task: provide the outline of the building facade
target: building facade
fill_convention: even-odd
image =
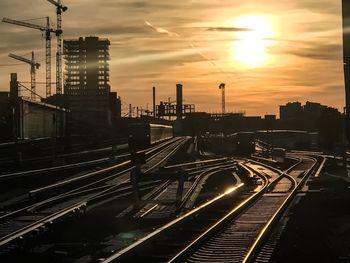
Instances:
[[[11,73],[10,92],[4,92],[0,93],[0,142],[42,138],[60,138],[65,136],[67,110],[61,107],[60,107],[45,103],[36,101],[29,98],[19,96],[19,91],[18,87],[17,74]]]
[[[23,97],[18,99],[17,103],[18,119],[17,117],[15,125],[17,128],[17,138],[22,139],[45,138],[58,138],[64,136],[65,126],[65,122],[67,110],[62,108],[47,104],[35,101]]]
[[[69,40],[64,40],[65,76],[64,94],[66,105],[70,110],[68,121],[68,125],[69,129],[73,134],[77,134],[86,132],[98,134],[102,133],[112,125],[116,113],[120,112],[115,108],[120,104],[120,100],[115,93],[110,93],[109,74],[109,49],[110,43],[108,39],[102,39],[98,37],[80,37],[79,39]]]
[[[0,92],[0,142],[4,142],[11,141],[12,137],[11,122],[10,101],[10,92]]]
[[[280,108],[280,119],[283,120],[296,120],[300,119],[303,113],[303,108],[300,102],[290,102],[285,105],[281,105]]]
[[[64,49],[66,69],[64,93],[67,95],[85,96],[89,95],[94,96],[102,96],[106,97],[110,91],[109,78],[109,47],[110,43],[108,39],[101,39],[97,37],[81,37],[76,40],[64,40]]]

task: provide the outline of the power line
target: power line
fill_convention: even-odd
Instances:
[[[37,82],[35,83],[40,85],[41,84],[46,84],[46,82]],[[21,81],[21,83],[23,83],[27,84],[32,83],[27,81],[28,82],[25,81]],[[56,82],[50,82],[52,83],[48,83],[51,84],[56,84]]]
[[[20,63],[16,64],[0,64],[0,67],[6,67],[17,66],[21,66],[26,64],[23,63]]]
[[[18,84],[21,88],[22,87],[35,95],[42,99],[43,99],[43,97],[39,95],[35,92],[28,88],[24,85],[22,83],[24,82],[18,82]]]

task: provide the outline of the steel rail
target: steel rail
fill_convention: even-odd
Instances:
[[[183,197],[179,206],[174,213],[179,213],[183,207],[195,190],[200,181],[203,180],[204,175],[205,176],[209,176],[225,170],[232,170],[236,167],[232,167],[232,163],[226,163],[219,166],[207,168],[206,168],[199,174],[194,176],[195,180],[192,184],[192,186],[188,189]],[[155,205],[142,214],[141,217],[143,217],[148,214],[152,212],[158,205],[156,203]],[[156,198],[160,197],[166,190],[165,188],[163,191],[158,191],[159,195],[154,198]],[[193,175],[189,174],[189,177],[193,177]],[[168,181],[169,185],[170,185],[171,181]]]
[[[138,240],[132,244],[111,256],[103,261],[103,263],[118,262],[122,257],[126,257],[134,252],[135,249],[139,248],[148,243],[152,243],[155,238],[159,235],[163,234],[176,228],[181,226],[186,220],[190,220],[198,214],[216,206],[218,202],[226,198],[232,193],[244,186],[244,184],[242,183],[230,189],[226,192],[218,196],[198,207],[190,211],[176,219],[161,227],[142,238]],[[247,201],[257,196],[262,190],[260,192],[256,193],[243,202],[231,211],[230,213],[235,212],[243,208]],[[268,179],[262,174],[258,173],[263,179],[267,184]],[[240,166],[246,170],[251,171],[252,169],[240,164]],[[265,189],[266,185],[265,186],[263,189]]]
[[[105,157],[107,158],[102,158],[94,160],[64,165],[52,167],[38,169],[26,171],[7,174],[0,175],[0,180],[6,180],[14,178],[18,178],[32,176],[36,176],[42,174],[47,174],[47,173],[63,171],[79,168],[94,165],[111,162],[113,160],[109,157]],[[172,140],[168,140],[170,141],[163,142],[159,145],[156,145],[148,149],[143,150],[139,151],[139,153],[143,153],[150,154],[155,150],[155,151],[160,148],[170,143],[174,140],[175,140],[177,139],[175,138]],[[122,154],[115,156],[114,155],[114,159],[121,159],[130,157],[130,153],[125,153],[127,154]],[[87,151],[85,152],[81,152],[84,153],[89,152],[91,151]],[[78,153],[73,153],[76,154]]]
[[[234,208],[221,219],[218,221],[193,241],[168,261],[168,263],[183,262],[192,252],[194,250],[199,247],[206,240],[220,229],[229,221],[236,217],[255,203],[262,196],[263,196],[267,189],[270,184],[268,178],[262,174],[258,171],[242,163],[242,166],[258,175],[263,179],[264,183],[263,187],[257,192],[250,197]],[[255,160],[254,163],[258,163]]]
[[[183,261],[191,252],[193,248],[191,245],[197,247],[209,236],[216,232],[216,231],[215,227],[220,228],[220,226],[214,224],[213,228],[212,233],[208,232],[199,237],[198,239],[188,246],[169,261],[170,262],[183,262]],[[279,175],[276,179],[276,180],[280,180],[284,177],[286,177],[293,182],[294,186],[296,184],[295,180],[291,177],[288,176],[287,172],[291,170],[291,169],[299,164],[300,163],[298,163],[289,168],[285,171],[283,172],[277,169],[276,169]],[[268,180],[266,177],[265,181],[265,185],[263,189],[257,193],[257,195],[265,192],[270,184],[267,184]],[[258,163],[258,164],[266,167],[268,165],[263,165],[257,162],[253,161],[252,163]],[[250,202],[249,207],[256,202]],[[259,198],[260,197],[256,198],[259,199]]]
[[[288,207],[293,200],[298,191],[304,184],[304,183],[308,178],[316,166],[317,166],[318,162],[315,158],[313,164],[305,173],[302,180],[298,183],[295,180],[296,184],[293,190],[288,196],[281,206],[279,208],[273,215],[261,231],[246,255],[242,262],[243,263],[248,263],[253,262],[258,252],[262,246],[264,242],[275,226],[284,212]]]
[[[0,247],[19,238],[28,233],[41,227],[48,222],[51,222],[81,207],[86,207],[87,203],[92,200],[100,199],[104,196],[111,194],[111,190],[115,191],[116,185],[95,194],[91,196],[85,197],[80,201],[72,206],[65,208],[61,209],[57,212],[45,217],[26,226],[16,230],[10,234],[0,238]],[[54,204],[59,200],[61,200],[73,195],[75,193],[71,191],[68,195],[66,193],[57,197],[57,196],[49,200],[32,205],[30,208],[28,207],[12,213],[12,216],[20,215],[22,213],[28,211],[28,212]],[[175,140],[171,145],[175,144],[175,143],[180,141],[180,144],[186,140]],[[159,164],[165,160],[163,157]],[[122,184],[126,182],[125,181],[120,183]],[[166,158],[171,154],[169,154],[165,158]],[[83,193],[87,193],[84,190]],[[127,169],[132,169],[131,167]],[[6,215],[2,217],[3,219]]]
[[[54,190],[54,189],[58,188],[74,183],[85,180],[86,179],[97,176],[100,176],[118,169],[121,168],[127,167],[131,164],[131,160],[128,160],[110,167],[104,168],[100,170],[92,172],[79,176],[66,180],[46,186],[36,189],[29,191],[29,195],[32,196],[45,192]],[[141,152],[145,152],[146,156],[149,156],[147,160],[148,161],[149,161],[153,158],[152,154],[156,152],[156,150],[158,150],[168,146],[171,147],[172,144],[177,142],[178,140],[170,142],[171,143],[167,142],[164,144],[160,145],[153,149],[145,151],[141,151]],[[162,152],[160,152],[156,154],[160,154]],[[107,178],[111,179],[110,177]]]
[[[228,163],[226,164],[222,164],[226,166],[225,167],[211,167],[208,169],[207,169],[195,177],[195,180],[190,188],[185,194],[181,202],[181,203],[177,209],[177,212],[180,212],[184,207],[191,197],[201,181],[202,181],[204,176],[207,177],[217,173],[218,169],[219,168],[219,172],[230,170],[234,170],[236,168],[231,166],[235,163]]]
[[[135,167],[131,166],[131,167],[124,169],[124,170],[93,182],[79,187],[64,193],[55,196],[45,200],[41,202],[37,202],[37,203],[0,216],[0,221],[8,220],[28,210],[32,210],[47,203],[64,199],[68,194],[68,196],[72,195],[75,191],[82,191],[82,190],[95,185],[106,182],[115,178],[123,175],[131,171]],[[56,185],[51,185],[43,188],[44,189],[40,188],[35,190],[29,191],[29,196],[33,196],[44,191],[50,191],[56,188]],[[109,171],[117,168],[118,167],[127,166],[125,165],[131,164],[131,161],[127,161],[122,164],[116,165],[107,169]],[[114,187],[119,187],[121,184],[129,182],[129,179],[127,179],[121,182],[120,182],[115,186],[110,187],[111,190]],[[67,185],[63,182],[62,184],[59,184],[59,186]],[[152,159],[152,155],[148,160],[150,161]],[[93,175],[100,171],[92,173]],[[85,178],[85,175],[82,175],[83,179]],[[106,169],[104,169],[105,174],[106,173]],[[92,176],[89,173],[88,176]]]

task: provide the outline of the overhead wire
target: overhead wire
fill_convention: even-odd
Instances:
[[[0,64],[0,67],[5,67],[20,66],[25,65],[25,63],[16,63],[14,64]]]
[[[22,20],[18,20],[23,22],[34,21],[39,20],[46,19],[46,17],[38,17],[40,18],[35,18]]]
[[[22,82],[18,82],[18,84],[21,88],[22,87],[35,95],[42,99],[44,98],[38,94],[35,92],[34,92],[30,89],[21,83],[24,83]]]

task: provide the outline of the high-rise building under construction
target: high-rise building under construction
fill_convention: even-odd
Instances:
[[[115,114],[119,114],[120,102],[117,98],[116,93],[110,93],[109,74],[109,47],[110,43],[108,39],[102,39],[98,37],[80,37],[79,39],[69,40],[64,40],[65,76],[64,92],[68,108],[70,109],[70,117],[68,122],[73,131],[81,131],[89,127],[89,131],[93,128],[98,131],[104,131],[112,122]]]
[[[81,37],[76,40],[64,40],[64,51],[66,63],[65,94],[70,95],[107,95],[110,90],[109,79],[109,47],[110,43],[108,39],[101,39],[97,37]]]

